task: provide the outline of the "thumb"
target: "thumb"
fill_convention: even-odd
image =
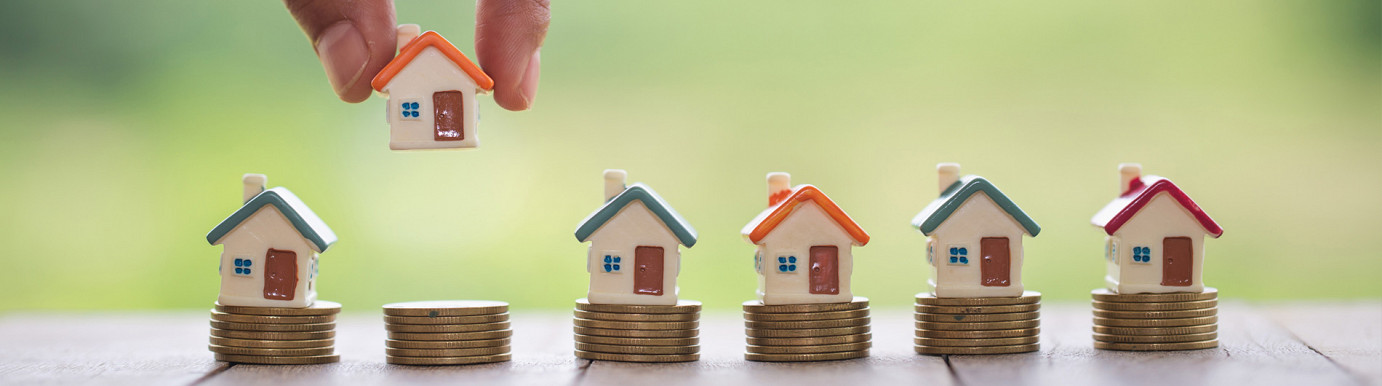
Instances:
[[[394,8],[391,0],[336,1],[332,0],[284,0],[286,6],[308,37],[321,61],[328,79],[333,89],[342,100],[353,103],[367,99],[371,94],[370,81],[393,57],[396,47],[396,33]]]
[[[537,90],[540,62],[539,50],[547,32],[550,16],[550,0],[479,0],[477,4],[475,46],[477,56],[481,66],[494,81],[495,101],[503,108],[516,111],[528,109],[532,106]]]

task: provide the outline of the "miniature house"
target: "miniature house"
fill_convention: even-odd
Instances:
[[[317,256],[337,240],[331,229],[297,197],[286,188],[278,187],[266,190],[266,176],[259,174],[245,174],[242,180],[244,186],[243,205],[209,232],[206,238],[211,245],[224,245],[220,261],[221,286],[218,303],[224,305],[260,307],[309,307],[316,299]]]
[[[842,209],[816,187],[809,185],[790,186],[790,176],[786,173],[769,173],[768,178],[768,207],[742,229],[741,233],[749,242],[757,246],[754,257],[755,267],[759,277],[758,298],[765,304],[847,303],[853,300],[850,284],[852,269],[852,247],[868,244],[869,237]]]
[[[390,129],[390,148],[396,150],[413,149],[472,148],[477,146],[478,103],[475,96],[493,89],[494,81],[443,37],[432,30],[416,35],[416,25],[406,25],[399,28],[399,53],[371,82],[372,87],[388,98],[386,114]]]
[[[1041,228],[1009,198],[983,177],[971,175],[959,177],[959,164],[943,163],[938,165],[940,196],[929,204],[913,219],[912,224],[927,236],[927,261],[932,273],[929,283],[937,297],[1014,297],[1022,295],[1023,235],[1037,236]]]
[[[1121,164],[1119,168],[1121,176],[1119,188],[1121,194],[1097,213],[1091,220],[1092,224],[1103,229],[1107,235],[1104,250],[1107,269],[1106,282],[1109,289],[1119,293],[1133,294],[1138,293],[1199,292],[1205,288],[1202,282],[1203,240],[1206,235],[1216,238],[1222,235],[1223,229],[1180,189],[1169,180],[1158,176],[1141,176],[1141,166],[1136,164]]]
[[[640,183],[625,187],[626,173],[622,170],[605,170],[604,175],[604,205],[580,222],[574,236],[581,242],[591,241],[587,258],[587,271],[591,274],[587,301],[598,304],[673,305],[678,302],[676,281],[680,266],[679,244],[691,248],[696,242],[697,232],[652,189]]]

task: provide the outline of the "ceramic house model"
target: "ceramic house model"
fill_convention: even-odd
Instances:
[[[852,247],[866,245],[869,240],[868,234],[838,206],[816,187],[809,185],[790,186],[790,176],[786,173],[769,173],[768,178],[768,207],[740,231],[747,241],[757,246],[754,257],[759,283],[757,292],[759,299],[765,304],[845,303],[851,301]]]
[[[387,119],[390,126],[390,148],[395,150],[412,149],[472,148],[477,146],[478,105],[475,95],[486,93],[493,88],[494,81],[443,37],[432,30],[416,35],[416,25],[406,25],[399,28],[400,53],[370,82],[373,88],[387,97]]]
[[[1109,289],[1121,293],[1201,292],[1204,288],[1202,281],[1203,243],[1205,235],[1217,238],[1222,235],[1223,229],[1180,189],[1168,179],[1156,176],[1141,176],[1141,166],[1136,164],[1121,164],[1119,168],[1121,176],[1119,188],[1121,194],[1097,213],[1091,221],[1093,225],[1103,229],[1107,235],[1104,251],[1107,268],[1106,283]]]
[[[943,163],[938,166],[940,197],[931,202],[913,220],[911,224],[927,236],[927,259],[932,271],[930,283],[937,297],[1013,297],[1022,295],[1023,234],[1035,237],[1040,231],[1039,225],[990,182],[982,177],[971,175],[960,177],[958,164]]]
[[[622,170],[605,170],[604,175],[604,205],[580,222],[574,236],[581,242],[591,242],[587,257],[587,269],[590,274],[588,302],[601,304],[674,305],[678,302],[676,281],[680,266],[679,244],[691,248],[697,241],[696,231],[652,189],[640,183],[625,187],[626,172]]]
[[[244,186],[243,205],[209,232],[206,238],[211,245],[223,245],[219,271],[222,278],[218,303],[224,305],[263,307],[309,307],[316,299],[316,285],[318,256],[337,240],[332,230],[295,195],[284,187],[265,189],[266,176],[258,174],[246,174],[242,179]]]

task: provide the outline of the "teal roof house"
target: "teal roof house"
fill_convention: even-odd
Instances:
[[[225,305],[261,307],[308,307],[317,299],[316,286],[318,256],[336,242],[336,235],[310,208],[288,189],[281,187],[266,189],[267,177],[261,174],[247,174],[242,177],[244,192],[242,206],[218,224],[207,234],[206,239],[210,244],[224,246],[220,261],[221,288],[217,303]]]
[[[649,187],[641,183],[625,186],[626,171],[620,170],[605,170],[604,175],[604,204],[578,224],[575,236],[579,242],[590,242],[587,258],[587,270],[591,276],[587,300],[595,304],[677,305],[677,278],[680,266],[680,246],[691,247],[697,242],[697,232],[665,200]]]
[[[959,164],[943,163],[938,165],[940,195],[913,218],[912,225],[927,236],[927,262],[933,272],[929,283],[937,297],[991,297],[1022,296],[1021,268],[1023,263],[1023,235],[1036,236],[1040,231],[1038,224],[993,184],[982,177],[971,175],[959,177]]]

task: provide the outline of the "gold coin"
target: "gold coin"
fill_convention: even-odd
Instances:
[[[916,296],[916,303],[921,305],[944,306],[988,306],[1030,304],[1038,303],[1041,298],[1041,293],[1034,291],[1024,291],[1021,297],[972,297],[944,298],[938,297],[928,292],[918,293]]]
[[[398,348],[386,348],[386,355],[392,356],[413,357],[460,357],[471,356],[494,355],[506,353],[510,353],[510,346],[506,345],[502,346],[485,347],[469,348],[441,349],[420,349]]]
[[[701,309],[701,302],[692,300],[678,300],[677,304],[673,306],[669,305],[633,305],[611,304],[596,304],[590,303],[586,298],[576,299],[576,309],[584,311],[597,312],[636,314],[660,314],[683,313],[698,313]]]
[[[695,361],[699,360],[699,353],[691,354],[648,355],[630,354],[617,354],[593,352],[578,350],[574,350],[575,356],[582,359],[612,361],[658,363],[683,362]]]
[[[1168,311],[1110,311],[1097,309],[1093,310],[1093,315],[1097,317],[1125,319],[1158,319],[1181,318],[1213,316],[1217,315],[1217,308],[1206,308],[1208,309]]]
[[[1020,304],[1018,305],[980,306],[945,306],[915,305],[914,310],[921,313],[944,314],[990,314],[1031,312],[1040,310],[1040,304]]]
[[[341,308],[341,304],[334,302],[321,300],[317,300],[310,307],[302,308],[264,307],[234,306],[222,305],[218,303],[215,304],[215,310],[223,313],[232,314],[276,316],[301,316],[324,315],[333,315],[339,313]]]
[[[845,335],[867,333],[871,331],[870,326],[863,326],[832,328],[810,329],[757,329],[749,328],[745,330],[748,337],[763,338],[791,338],[814,337]]]
[[[217,321],[214,320],[210,322],[212,327],[226,330],[249,331],[272,332],[309,332],[330,331],[335,329],[335,323],[291,324],[242,323]]]
[[[842,311],[807,313],[760,313],[744,312],[744,319],[751,321],[774,322],[803,321],[834,320],[843,319],[864,318],[870,316],[870,309],[866,308],[862,309]]]
[[[762,314],[771,313],[813,313],[843,311],[863,309],[868,308],[868,299],[864,297],[855,296],[851,302],[841,303],[786,304],[778,305],[765,305],[759,300],[755,300],[747,301],[742,304],[743,311],[750,313],[758,313]]]
[[[1036,336],[1040,333],[1040,328],[1034,327],[1032,328],[998,330],[972,330],[968,331],[962,330],[934,330],[920,329],[916,330],[916,337],[929,338],[952,339],[979,339],[1006,338]]]
[[[574,325],[581,327],[611,329],[661,330],[677,330],[694,329],[698,328],[699,323],[695,321],[687,322],[634,322],[612,321],[595,320],[575,318]]]
[[[455,333],[417,333],[395,332],[387,332],[388,339],[400,340],[419,341],[457,341],[480,340],[488,340],[512,337],[513,331],[509,329],[502,330]]]
[[[1217,331],[1217,324],[1208,324],[1210,325],[1167,327],[1140,328],[1136,327],[1122,327],[1092,326],[1095,333],[1115,335],[1180,335],[1204,333]]]
[[[575,334],[574,337],[575,342],[598,344],[613,345],[636,346],[684,346],[699,345],[699,337],[683,338],[632,338],[610,337]]]
[[[267,356],[312,356],[329,355],[334,352],[334,346],[321,347],[315,348],[253,348],[222,346],[213,344],[208,346],[210,351],[220,354]]]
[[[989,330],[1004,330],[1034,328],[1039,327],[1040,322],[1039,319],[993,322],[963,322],[959,323],[915,321],[915,328],[927,330],[960,331]]]
[[[746,342],[750,345],[763,346],[796,346],[819,345],[828,345],[867,342],[871,341],[871,333],[861,333],[863,334],[842,335],[819,337],[777,338],[766,338],[748,337]]]
[[[979,322],[993,322],[1039,319],[1039,312],[1018,312],[1016,313],[986,314],[944,314],[922,313],[916,313],[914,318],[918,321],[937,322],[956,323]]]
[[[1038,351],[1040,347],[1039,343],[1007,346],[954,347],[914,346],[914,350],[919,354],[932,355],[981,355],[1002,354],[1025,353]]]
[[[1208,316],[1210,317],[1186,318],[1164,319],[1116,319],[1095,317],[1093,321],[1095,325],[1101,326],[1118,327],[1171,327],[1213,324],[1217,322],[1217,316]]]
[[[576,318],[595,320],[614,321],[643,322],[679,322],[698,321],[699,317],[699,313],[680,313],[658,314],[623,313],[595,312],[579,310],[574,310],[574,314]]]
[[[1189,310],[1213,308],[1217,306],[1217,299],[1180,302],[1170,302],[1156,303],[1152,302],[1132,303],[1123,303],[1096,301],[1092,302],[1094,308],[1097,309],[1113,311],[1162,311]]]
[[[1188,342],[1212,340],[1217,339],[1217,332],[1209,332],[1207,333],[1177,335],[1123,335],[1093,334],[1094,340],[1098,341],[1120,343],[1167,343]]]
[[[745,321],[745,327],[759,329],[798,329],[831,328],[863,326],[868,325],[871,319],[867,317],[861,318],[828,320],[775,322],[763,321]]]
[[[416,357],[386,356],[386,363],[398,365],[461,365],[491,363],[503,362],[511,360],[511,353],[503,353],[505,354],[474,356],[452,357]]]
[[[801,362],[824,361],[863,358],[869,356],[869,350],[861,350],[859,351],[823,353],[805,354],[766,354],[749,352],[745,354],[745,359],[751,361],[780,362]]]
[[[508,312],[509,303],[499,301],[475,300],[446,300],[444,301],[425,301],[390,303],[382,306],[384,314],[388,316],[437,317],[467,316],[499,314]]]
[[[329,347],[334,345],[334,339],[300,340],[263,340],[227,338],[211,336],[210,343],[216,345],[233,347],[256,348],[273,348],[277,349],[290,348],[314,348]]]
[[[750,353],[765,354],[809,354],[824,353],[851,352],[867,350],[872,347],[871,342],[859,342],[857,343],[850,343],[827,345],[800,345],[778,346],[766,346],[750,345],[746,346],[746,351]]]
[[[228,330],[216,328],[211,328],[211,336],[218,337],[239,339],[262,340],[314,340],[335,338],[335,330],[324,331],[304,332],[273,332],[251,331]]]
[[[1098,341],[1094,341],[1094,347],[1100,349],[1130,351],[1167,351],[1190,350],[1205,349],[1218,347],[1218,342],[1216,338],[1215,340],[1169,343],[1118,343]]]
[[[396,324],[385,324],[386,331],[394,332],[413,333],[455,333],[478,332],[503,330],[510,329],[511,323],[506,321],[504,322],[469,324],[447,325],[418,325]]]
[[[1161,303],[1176,302],[1199,301],[1217,299],[1217,289],[1210,287],[1206,287],[1203,292],[1162,293],[1154,294],[1118,294],[1105,288],[1096,289],[1091,292],[1093,300],[1109,302],[1134,302],[1138,303],[1145,302]]]
[[[282,324],[313,324],[334,322],[336,314],[320,315],[298,316],[268,316],[260,315],[230,314],[212,310],[211,315],[212,320],[241,323]]]
[[[699,352],[701,348],[697,345],[681,346],[635,346],[611,345],[575,342],[575,350],[604,353],[621,354],[660,355],[695,354]]]
[[[396,316],[384,316],[384,322],[391,324],[422,325],[451,325],[472,324],[491,323],[509,321],[509,313],[499,313],[501,314],[477,315],[470,316],[426,317]]]
[[[976,347],[999,346],[1007,346],[1033,344],[1039,342],[1039,336],[1027,336],[1023,337],[993,338],[958,339],[944,338],[932,338],[920,337],[914,338],[914,343],[921,346],[940,347]]]
[[[500,338],[498,339],[472,340],[438,341],[415,341],[387,339],[385,347],[389,348],[410,349],[456,349],[488,347],[509,346],[511,342],[511,338]]]
[[[615,329],[593,328],[575,326],[573,331],[577,334],[594,336],[636,338],[689,338],[698,336],[698,329],[666,330],[637,330]]]
[[[275,356],[243,355],[223,354],[217,353],[214,358],[219,361],[248,364],[285,365],[301,365],[318,364],[335,363],[340,361],[340,356],[335,354],[329,355],[307,356]]]

